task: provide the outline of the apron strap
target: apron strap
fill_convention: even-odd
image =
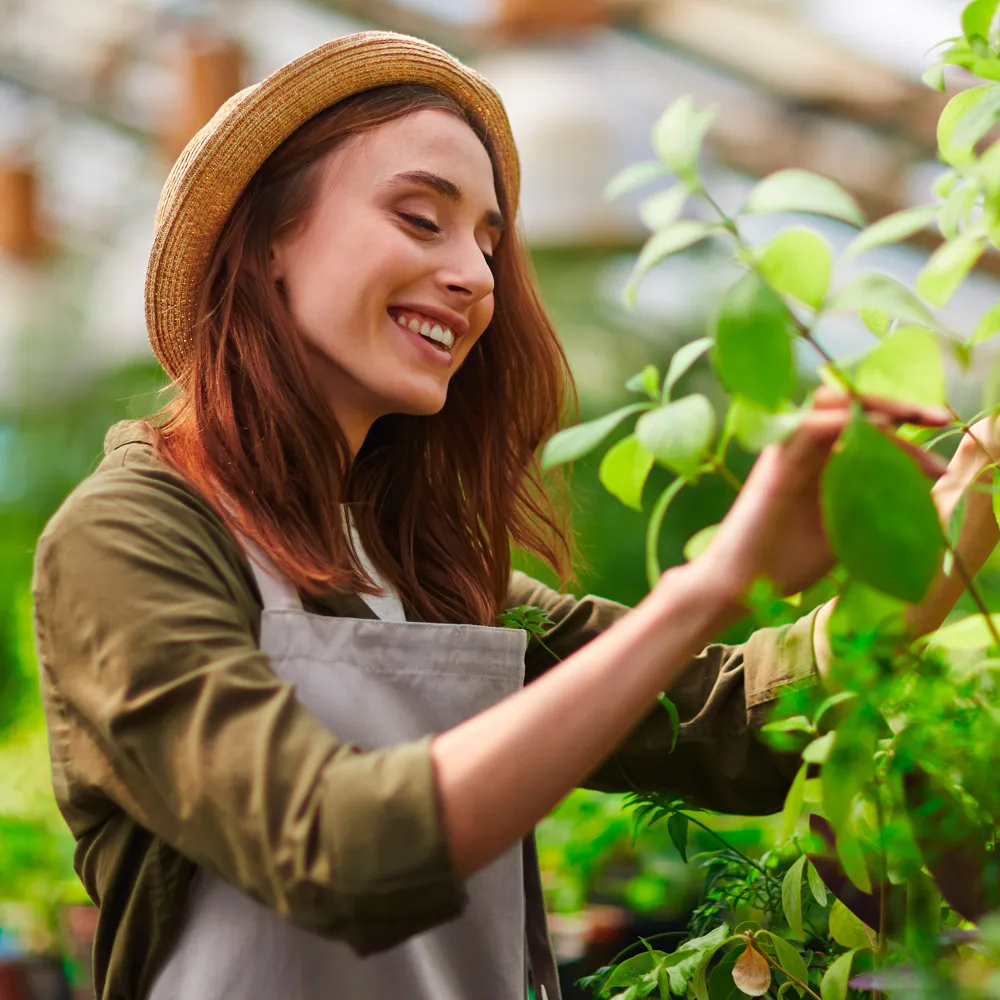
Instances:
[[[297,590],[277,568],[267,554],[254,542],[240,533],[237,538],[246,553],[262,599],[264,610],[287,610],[302,611],[303,607]]]
[[[526,904],[526,942],[529,962],[538,1000],[562,1000],[556,961],[549,937],[537,850],[534,833],[523,840],[523,869]]]

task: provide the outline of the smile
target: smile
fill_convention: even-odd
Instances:
[[[399,326],[407,328],[434,344],[439,350],[450,351],[455,342],[455,335],[450,328],[419,313],[410,310],[390,309],[390,315]]]

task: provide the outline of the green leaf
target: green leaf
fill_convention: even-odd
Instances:
[[[546,469],[581,458],[595,448],[621,424],[627,417],[650,409],[651,403],[636,403],[621,408],[600,418],[562,430],[550,439],[542,452],[542,466]]]
[[[675,223],[679,218],[686,202],[690,195],[689,190],[685,184],[680,183],[667,190],[658,192],[643,201],[639,208],[639,215],[644,224],[653,231],[661,230]]]
[[[715,109],[698,110],[689,96],[680,98],[663,113],[654,125],[652,135],[652,145],[657,154],[670,171],[680,177],[689,179],[696,175],[696,169],[704,139],[716,116]]]
[[[992,33],[993,23],[1000,0],[975,0],[964,9],[962,16],[962,23],[963,33],[970,44],[975,49],[979,44],[988,51]]]
[[[981,318],[973,335],[968,342],[971,346],[990,340],[1000,332],[1000,301],[985,313]]]
[[[865,893],[871,893],[872,889],[871,882],[865,863],[864,856],[860,841],[852,834],[842,830],[837,832],[836,851],[845,873],[854,885]]]
[[[951,193],[940,206],[939,217],[939,227],[946,240],[954,240],[968,224],[972,210],[979,196],[979,186],[968,181],[955,187]]]
[[[660,578],[661,574],[659,559],[659,539],[665,517],[670,505],[686,484],[686,480],[680,476],[664,489],[653,508],[647,526],[645,545],[645,561],[647,580],[650,590],[655,587]]]
[[[993,646],[993,640],[985,618],[979,613],[943,626],[929,637],[928,644],[936,648],[952,651],[962,651],[985,650]],[[1000,614],[991,614],[990,618],[996,629],[1000,632]]]
[[[906,891],[906,945],[907,951],[918,956],[918,960],[926,961],[937,951],[939,934],[941,929],[941,895],[932,879],[918,870],[907,880]]]
[[[667,821],[667,831],[683,862],[687,864],[687,845],[689,822],[687,815],[680,813],[673,813]]]
[[[947,402],[945,372],[940,345],[932,333],[925,328],[908,326],[898,329],[862,359],[855,373],[855,387],[860,393],[927,405],[944,406]]]
[[[948,198],[954,190],[960,179],[959,174],[954,170],[946,170],[937,178],[932,186],[933,193],[942,200]]]
[[[794,228],[779,234],[758,251],[757,256],[760,271],[772,289],[780,294],[790,296],[815,310],[820,309],[829,286],[832,273],[833,259],[831,247],[825,239],[811,230]]]
[[[778,172],[764,179],[753,189],[742,210],[744,214],[765,214],[791,212],[814,214],[840,219],[860,227],[865,226],[866,220],[853,197],[835,182],[826,177],[803,170],[791,169]]]
[[[872,273],[860,277],[849,283],[830,298],[826,306],[833,310],[875,310],[886,313],[891,317],[930,327],[937,326],[934,317],[924,304],[907,288],[899,282],[885,275]]]
[[[952,512],[947,526],[946,537],[951,548],[945,554],[943,572],[950,576],[954,561],[953,549],[957,548],[968,506],[968,492],[963,492]]]
[[[779,935],[772,932],[771,939],[775,950],[777,961],[782,970],[804,984],[808,984],[808,969],[802,956],[796,948]],[[803,996],[805,991],[800,987],[794,986],[799,996]]]
[[[995,519],[1000,527],[1000,468],[994,469],[993,476],[993,484],[992,505]]]
[[[615,175],[608,183],[604,191],[604,199],[613,200],[626,193],[666,176],[668,172],[663,163],[657,160],[640,162],[628,166]]]
[[[801,733],[814,734],[814,728],[807,716],[799,715],[767,723],[761,727],[761,731],[767,733],[787,733],[796,732]]]
[[[805,783],[807,779],[808,764],[803,763],[796,775],[787,795],[782,812],[778,836],[779,842],[783,842],[791,836],[795,829],[801,814],[804,801]]]
[[[710,1000],[710,995],[706,977],[709,964],[719,949],[725,942],[730,933],[727,924],[722,924],[706,935],[688,941],[684,947],[695,951],[700,955],[700,960],[690,981],[689,986],[696,1000]],[[727,961],[724,956],[718,964],[722,965]],[[711,998],[713,1000],[716,994],[712,993]],[[733,985],[730,978],[729,983]]]
[[[695,394],[670,403],[644,414],[636,424],[636,436],[640,444],[652,454],[658,462],[685,478],[693,478],[710,449],[715,433],[715,413],[706,396]]]
[[[602,460],[599,470],[599,479],[603,486],[615,497],[626,506],[637,511],[642,511],[642,492],[654,462],[654,456],[642,446],[634,434],[619,441],[609,449]]]
[[[709,976],[707,994],[709,1000],[745,1000],[746,996],[736,985],[733,979],[732,971],[740,955],[740,950],[734,948],[722,957]]]
[[[686,561],[693,562],[707,550],[719,529],[720,525],[716,524],[702,529],[689,538],[683,549],[683,554]]]
[[[649,364],[644,367],[642,371],[631,377],[625,384],[625,388],[634,392],[644,393],[649,396],[651,400],[658,402],[660,397],[659,382],[659,370],[656,365]]]
[[[821,703],[816,710],[813,717],[813,725],[817,730],[827,713],[827,712],[839,705],[843,704],[850,701],[856,700],[858,696],[857,692],[847,691],[840,691],[826,697]]]
[[[876,636],[900,635],[905,625],[905,602],[855,580],[850,580],[840,595],[828,625],[828,630],[831,640],[846,639],[850,645],[858,635],[867,641]]]
[[[800,940],[804,938],[802,907],[802,891],[803,873],[807,859],[805,855],[801,855],[787,871],[783,879],[781,893],[783,911],[793,937]]]
[[[826,761],[833,744],[835,733],[831,732],[816,739],[805,748],[802,753],[803,762],[821,764]]]
[[[658,963],[668,956],[663,952],[654,950],[650,951],[647,950],[619,964],[610,978],[605,985],[605,989],[621,988],[630,986],[638,982],[655,969]]]
[[[970,231],[942,244],[932,255],[918,276],[915,289],[927,300],[938,307],[943,307],[949,302],[985,250],[985,236]]]
[[[692,221],[681,221],[652,235],[640,252],[631,276],[624,292],[624,297],[627,305],[634,307],[636,300],[639,283],[652,268],[670,256],[690,247],[712,235],[717,227],[702,222]]]
[[[958,151],[958,156],[964,156],[966,149],[971,156],[977,143],[1000,121],[1000,87],[991,84],[987,93],[977,100],[956,124],[950,139],[951,148]]]
[[[880,339],[884,338],[889,333],[891,321],[890,317],[887,313],[874,309],[860,309],[859,314],[862,321],[868,329]]]
[[[961,144],[956,141],[955,134],[957,128],[965,118],[995,88],[990,84],[962,91],[950,100],[943,111],[939,120],[937,135],[941,158],[950,165],[958,166],[968,163],[974,156],[973,144]]]
[[[922,76],[923,82],[929,87],[939,92],[945,92],[947,88],[944,69],[944,64],[937,63],[925,70]]]
[[[875,776],[874,756],[878,738],[877,721],[867,712],[857,711],[837,728],[833,743],[821,773],[824,812],[835,829],[839,830],[849,822],[853,800]]]
[[[849,980],[854,954],[852,950],[840,956],[829,966],[821,982],[820,989],[822,1000],[846,1000]]]
[[[863,253],[876,248],[894,244],[910,237],[924,230],[934,222],[939,212],[939,205],[930,205],[905,210],[886,216],[866,229],[856,237],[844,252],[844,259],[851,259]]]
[[[826,886],[819,874],[814,865],[810,862],[807,866],[807,881],[811,892],[818,905],[822,907],[826,907],[828,898]]]
[[[799,427],[806,413],[789,404],[776,412],[765,409],[746,399],[737,398],[732,401],[731,418],[736,439],[742,448],[751,453],[758,453],[769,444],[785,440]]]
[[[670,751],[672,753],[676,747],[679,736],[681,724],[678,710],[675,704],[663,691],[658,696],[658,701],[668,714],[671,725],[672,737]]]
[[[663,398],[665,402],[669,400],[672,391],[677,382],[685,375],[697,360],[713,346],[713,340],[709,337],[703,337],[690,342],[679,348],[672,357],[668,369],[663,388]]]
[[[834,940],[846,948],[856,950],[871,949],[874,935],[870,937],[862,921],[838,899],[834,899],[829,918],[829,927],[830,933]]]
[[[931,484],[912,457],[870,425],[859,410],[842,435],[838,449],[828,463],[822,478],[822,513],[833,550],[849,573],[856,579],[890,595],[917,604],[924,598],[940,565],[943,542],[941,527],[930,490]]]
[[[725,293],[717,321],[716,334],[715,367],[720,378],[729,390],[771,411],[776,410],[782,402],[794,394],[797,384],[793,353],[790,312],[780,298],[755,274],[749,274],[741,279]]]

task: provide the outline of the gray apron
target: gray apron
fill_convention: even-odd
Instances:
[[[413,937],[389,951],[361,959],[347,945],[302,930],[205,869],[198,870],[189,891],[184,928],[154,982],[147,1000],[487,1000],[524,1000],[526,989],[527,946],[539,999],[558,1000],[558,985],[548,941],[534,841],[515,846],[467,881],[468,905],[459,919]],[[445,731],[519,690],[523,684],[526,634],[516,629],[318,616],[304,612],[297,592],[260,549],[244,540],[263,601],[260,644],[278,677],[294,685],[299,701],[339,738],[365,749],[377,749]]]

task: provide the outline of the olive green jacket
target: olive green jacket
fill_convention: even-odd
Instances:
[[[72,493],[49,523],[37,546],[34,583],[37,637],[56,800],[76,840],[75,869],[100,911],[93,957],[98,1000],[142,1000],[183,919],[184,896],[197,864],[207,868],[305,929],[349,942],[361,954],[382,950],[461,913],[464,897],[443,834],[428,739],[367,753],[340,741],[301,706],[258,647],[261,603],[251,570],[238,543],[199,495],[154,454],[152,429],[139,421],[112,427],[101,466]],[[709,646],[670,691],[683,723],[673,752],[668,714],[657,706],[614,756],[586,783],[592,788],[667,787],[698,805],[736,813],[764,813],[779,809],[797,762],[767,748],[753,736],[753,725],[784,684],[813,678],[812,615],[787,628],[758,631],[743,647]],[[555,623],[543,647],[530,642],[525,660],[528,683],[565,657],[626,613],[625,607],[598,598],[561,595],[520,573],[512,573],[507,606],[530,604],[546,609]],[[306,601],[307,611],[331,616],[374,617],[358,595],[339,593]]]

